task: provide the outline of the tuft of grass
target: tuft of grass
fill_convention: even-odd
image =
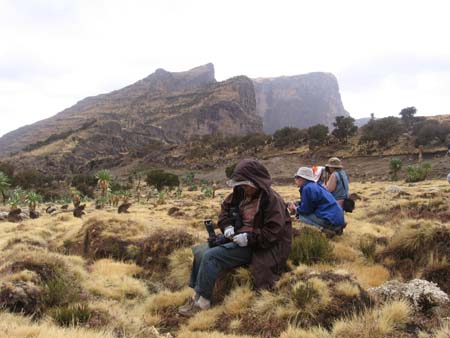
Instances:
[[[293,240],[290,258],[296,266],[301,263],[310,265],[316,263],[330,262],[333,258],[333,247],[325,236],[319,231],[310,227],[303,227],[300,235]]]
[[[335,322],[331,331],[332,336],[338,338],[378,337],[395,336],[410,319],[412,312],[410,305],[405,301],[401,300],[386,304],[379,308],[368,310],[362,314],[348,318],[339,320]]]
[[[213,308],[200,312],[195,315],[191,318],[189,320],[186,326],[188,330],[194,331],[209,330],[214,328],[216,323],[220,318],[223,309],[220,307],[213,307]]]
[[[359,249],[368,260],[372,261],[374,260],[377,246],[377,241],[376,237],[370,234],[366,234],[360,238],[359,245]]]
[[[169,262],[168,266],[169,270],[166,280],[166,284],[173,289],[180,289],[186,286],[188,280],[191,272],[192,266],[193,256],[191,248],[181,248],[173,252],[168,256]]]
[[[225,311],[228,315],[233,316],[238,316],[247,310],[254,295],[252,291],[248,287],[242,286],[244,287],[238,287],[232,290],[230,294],[225,297],[224,303]]]
[[[60,307],[55,309],[50,312],[51,317],[61,326],[76,326],[87,323],[91,317],[91,310],[87,304],[73,304],[68,306]]]
[[[357,297],[360,295],[360,291],[359,287],[355,284],[348,281],[344,281],[336,284],[335,289],[337,293],[348,297]]]

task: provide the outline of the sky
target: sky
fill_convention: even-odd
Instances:
[[[301,0],[122,0],[0,0],[0,136],[19,127],[52,116],[86,97],[108,92],[123,87],[149,75],[159,67],[171,71],[182,71],[210,62],[215,65],[216,80],[224,80],[232,76],[245,75],[253,78],[295,75],[318,71],[331,72],[337,77],[344,106],[354,118],[367,117],[374,113],[375,117],[396,116],[403,107],[416,106],[419,115],[450,114],[450,47],[448,35],[450,31],[449,6],[446,1],[358,0],[305,1]]]

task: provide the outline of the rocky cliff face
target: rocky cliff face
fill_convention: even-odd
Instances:
[[[335,76],[329,73],[311,73],[309,74],[285,77],[269,78],[259,78],[253,80],[255,86],[257,105],[257,112],[263,118],[264,132],[272,133],[278,129],[287,126],[305,128],[320,123],[331,127],[334,121],[336,116],[349,116],[348,112],[344,108],[341,99],[337,80]]]
[[[0,155],[4,156],[12,152],[18,152],[14,157],[15,161],[27,164],[36,163],[40,166],[56,170],[81,171],[92,169],[95,163],[101,163],[107,166],[118,164],[126,155],[153,145],[167,145],[185,142],[195,135],[201,135],[219,132],[230,135],[262,131],[262,122],[256,111],[256,102],[253,82],[247,77],[236,77],[223,82],[216,82],[214,78],[214,69],[212,63],[186,72],[172,73],[160,69],[148,77],[129,86],[111,93],[87,98],[53,117],[19,129],[6,135],[0,139]]]

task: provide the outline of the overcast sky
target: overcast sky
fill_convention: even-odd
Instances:
[[[268,77],[299,74],[317,71],[333,72],[338,78],[344,106],[354,118],[369,116],[372,112],[377,117],[397,115],[403,107],[416,106],[419,115],[450,114],[450,47],[448,35],[450,31],[449,9],[445,1],[394,1],[334,0],[330,1],[198,0],[107,0],[0,0],[0,135],[24,125],[49,117],[74,104],[82,98],[118,89],[145,77],[158,68],[174,71],[182,71],[210,62],[214,63],[218,81],[241,74],[253,77]]]

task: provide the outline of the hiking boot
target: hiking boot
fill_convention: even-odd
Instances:
[[[186,312],[192,310],[195,304],[195,299],[194,301],[193,297],[189,297],[189,298],[185,304],[181,306],[180,306],[178,310],[181,315],[181,312]]]
[[[179,315],[186,317],[190,317],[194,316],[197,312],[202,311],[202,308],[192,299],[185,304],[185,305],[180,307],[178,311]]]

